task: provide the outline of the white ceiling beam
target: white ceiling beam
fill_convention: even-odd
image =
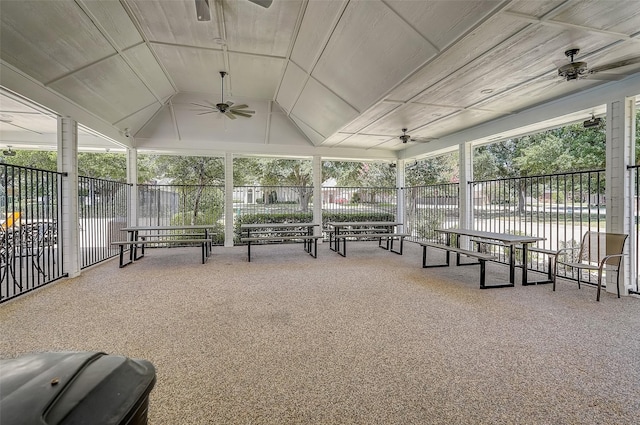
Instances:
[[[239,143],[224,143],[216,144],[216,149],[176,148],[176,140],[136,139],[138,153],[158,153],[176,155],[187,155],[222,156],[229,152],[241,155],[270,156],[292,156],[292,150],[299,157],[310,157],[318,155],[324,158],[349,158],[353,160],[375,160],[396,161],[397,153],[393,151],[378,149],[344,148],[335,148],[307,146],[295,146],[295,149],[287,145]]]

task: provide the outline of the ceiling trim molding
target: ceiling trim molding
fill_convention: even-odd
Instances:
[[[175,155],[208,156],[223,156],[228,153],[236,155],[277,156],[292,157],[290,156],[303,157],[321,156],[325,158],[348,158],[352,160],[377,160],[394,161],[398,159],[397,152],[379,149],[343,148],[304,146],[296,146],[294,151],[290,145],[269,145],[250,143],[228,143],[218,144],[215,149],[202,149],[176,148],[176,140],[136,139],[138,153],[153,153]]]

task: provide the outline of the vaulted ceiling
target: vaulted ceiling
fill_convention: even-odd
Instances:
[[[530,0],[499,1],[465,0],[274,0],[267,9],[249,0],[208,0],[210,20],[198,20],[195,0],[107,0],[1,1],[0,6],[1,69],[0,85],[7,89],[0,98],[0,144],[46,144],[56,120],[46,110],[70,116],[121,145],[152,151],[213,154],[223,152],[392,158],[428,152],[454,143],[458,134],[555,103],[555,119],[538,113],[519,124],[533,130],[536,115],[547,121],[540,126],[587,118],[586,113],[603,111],[592,95],[586,103],[578,99],[585,94],[615,92],[637,95],[640,91],[640,1]],[[193,104],[216,104],[222,100],[247,105],[256,113],[250,118],[231,119],[218,112],[200,115],[202,108]],[[587,69],[600,71],[570,82],[558,75],[557,68],[570,62],[564,51],[573,48],[581,49],[574,60],[586,62]],[[404,144],[399,138],[404,127],[414,140]],[[36,102],[47,109],[28,107],[21,96]],[[89,131],[86,146],[101,146]],[[220,71],[226,71],[223,99]],[[496,129],[507,134],[508,125]]]

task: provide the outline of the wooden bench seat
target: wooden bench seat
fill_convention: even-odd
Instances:
[[[337,235],[330,233],[330,246],[333,247],[335,241],[335,249],[331,249],[346,258],[346,241],[349,239],[378,239],[378,246],[400,255],[403,255],[403,248],[404,238],[410,235],[406,233],[389,233],[371,232],[370,229],[362,229],[362,231],[358,232],[354,229],[350,229],[346,233],[341,233]],[[394,250],[393,246],[395,240],[400,240],[400,245],[399,250]],[[340,241],[342,241],[342,251],[340,248]],[[385,246],[381,245],[383,240],[385,241]]]
[[[423,241],[418,241],[417,243],[422,246],[423,250],[422,268],[439,267],[448,267],[450,264],[449,253],[454,251],[457,255],[456,265],[480,265],[480,288],[483,289],[490,288],[515,286],[512,284],[502,285],[486,286],[486,281],[485,277],[486,273],[486,261],[494,260],[497,258],[490,254],[473,251],[433,242]],[[446,251],[446,260],[445,264],[441,264],[427,265],[427,248],[430,247]],[[469,263],[460,263],[460,254],[469,257],[477,258],[479,262]]]
[[[202,238],[181,238],[177,239],[173,238],[157,239],[150,240],[146,239],[141,239],[134,241],[115,241],[110,244],[119,246],[119,267],[121,268],[143,257],[144,257],[144,247],[148,245],[159,245],[194,244],[198,244],[201,246],[202,256],[202,263],[204,264],[210,255],[210,248],[212,243],[212,239],[208,239]],[[132,251],[129,261],[125,263],[124,260],[124,255],[125,247],[129,247]],[[138,255],[138,247],[140,248],[141,255]]]
[[[318,239],[322,239],[322,235],[312,235],[292,234],[292,232],[300,232],[299,230],[295,231],[285,231],[269,232],[253,232],[253,234],[263,234],[262,236],[242,237],[241,242],[247,243],[248,262],[251,262],[251,245],[262,245],[272,243],[281,243],[285,241],[303,241],[305,252],[309,253],[312,257],[317,258],[317,251]]]

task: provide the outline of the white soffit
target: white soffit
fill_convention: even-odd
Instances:
[[[153,49],[161,60],[179,92],[189,92],[220,93],[220,76],[218,72],[225,69],[223,52],[221,50],[205,49],[200,49],[191,47],[177,46],[158,44],[152,44]]]
[[[387,142],[390,138],[387,136],[365,135],[354,135],[347,138],[338,144],[339,147],[344,148],[362,148],[366,149],[371,148],[376,148],[383,143]]]
[[[177,140],[179,137],[176,130],[176,126],[170,104],[163,107],[154,117],[153,119],[149,121],[136,133],[135,142],[136,148],[140,140],[145,139],[150,139]]]
[[[283,73],[285,63],[284,59],[260,56],[239,54],[233,54],[229,53],[229,81],[231,85],[230,94],[234,96],[242,96],[267,100],[274,100],[276,89]],[[260,74],[256,75],[255,70],[260,69]]]
[[[345,132],[357,132],[378,121],[392,111],[403,106],[403,103],[399,102],[381,102],[366,111],[341,130]]]
[[[142,126],[143,126],[157,114],[163,107],[163,106],[157,103],[153,103],[153,104],[117,122],[116,125],[124,131],[127,128],[129,128],[129,133],[135,137]]]
[[[291,60],[308,73],[312,71],[318,56],[332,31],[347,2],[345,1],[308,1],[305,12],[295,44],[291,54]]]
[[[147,45],[141,44],[123,52],[123,54],[134,68],[137,74],[141,76],[145,84],[153,93],[156,98],[163,99],[176,93],[173,86],[149,49]]]
[[[456,1],[453,8],[449,2],[437,1],[406,1],[390,0],[386,3],[414,28],[426,39],[440,50],[448,46],[492,13],[495,8],[500,5],[501,1]]]
[[[401,128],[406,128],[411,131],[415,130],[407,124],[419,121],[427,123],[431,123],[444,116],[447,116],[458,111],[460,109],[451,106],[441,105],[427,105],[414,103],[410,103],[399,107],[394,114],[388,115],[378,120],[372,124],[360,130],[361,132],[373,134],[387,134],[401,135]],[[411,135],[417,135],[412,132]]]
[[[347,138],[351,136],[351,135],[352,134],[339,132],[326,139],[322,145],[323,146],[329,147],[334,146],[339,144]]]
[[[226,41],[230,52],[239,51],[269,56],[284,57],[289,50],[295,27],[303,0],[288,0],[282,1],[276,0],[266,9],[255,5],[248,1],[224,1],[224,18],[227,36]]]
[[[324,139],[324,137],[309,126],[302,120],[294,115],[290,115],[290,117],[307,138],[310,140],[313,145],[319,145]]]
[[[311,77],[307,82],[292,112],[297,118],[305,123],[325,138],[337,131],[344,123],[350,121],[358,115],[358,112],[331,91],[319,83]]]
[[[114,123],[125,117],[128,111],[143,109],[157,100],[121,57],[115,56],[94,65],[83,69],[50,85],[54,90],[65,93],[67,97],[87,110]]]
[[[381,1],[367,1],[365,2],[350,2],[340,20],[312,74],[317,79],[355,108],[361,111],[369,107],[397,84],[437,53],[436,49],[432,46],[418,33],[410,27]],[[343,124],[351,121],[343,118]]]
[[[209,47],[214,39],[222,37],[215,19],[212,6],[212,21],[197,21],[196,16],[195,1],[159,1],[137,0],[127,0],[143,31],[151,42],[156,42],[176,45],[188,46]],[[214,7],[215,1],[210,0],[210,4]]]
[[[272,112],[270,121],[268,142],[270,145],[309,146],[313,145],[301,132],[283,112]]]
[[[15,1],[2,1],[0,19],[0,37],[2,41],[2,59],[45,84],[81,67],[86,66],[117,52],[103,37],[85,13],[73,2],[55,1],[37,2]]]
[[[292,62],[289,62],[285,71],[280,88],[277,95],[276,99],[278,103],[285,111],[290,112],[292,109],[296,101],[299,94],[304,86],[308,76],[304,71]]]
[[[121,50],[143,42],[141,35],[120,2],[112,1],[85,1],[79,3],[100,31],[114,44],[117,49]]]
[[[392,91],[386,98],[401,101],[408,101],[417,97],[423,92],[439,82],[451,78],[455,79],[459,70],[476,60],[478,60],[492,51],[492,46],[502,44],[512,35],[525,28],[527,24],[507,18],[501,15],[495,15],[485,25],[476,29],[461,40],[453,47],[444,51],[425,66],[416,72],[403,83]],[[495,28],[500,28],[500,31],[495,31]]]

